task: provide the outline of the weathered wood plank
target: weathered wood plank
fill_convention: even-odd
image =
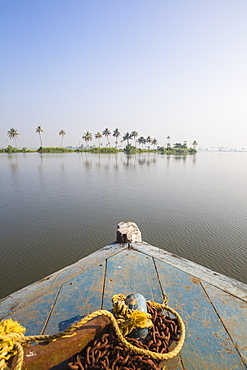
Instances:
[[[247,367],[247,303],[233,296],[228,294],[217,288],[207,283],[202,282],[202,284],[226,328],[232,339],[236,347],[240,353]]]
[[[247,369],[245,365],[247,356],[246,339],[247,316],[246,312],[247,286],[196,264],[144,243],[133,244],[133,249],[128,249],[124,246],[115,243],[109,245],[89,256],[82,259],[75,264],[67,267],[30,286],[23,289],[0,301],[0,318],[10,317],[20,322],[28,329],[27,334],[39,334],[45,329],[48,334],[62,330],[81,317],[101,307],[102,292],[103,288],[105,258],[107,258],[107,266],[103,302],[103,308],[111,309],[111,298],[113,294],[121,293],[126,295],[132,292],[142,293],[146,299],[162,302],[162,290],[160,286],[159,279],[164,290],[170,298],[169,304],[180,312],[186,323],[187,335],[182,352],[183,367],[177,357],[175,362],[167,363],[167,370],[174,369],[192,370],[197,369]],[[242,321],[239,327],[234,327],[234,314]],[[242,299],[242,301],[229,295],[226,291]],[[153,258],[157,266],[159,278],[157,276]],[[220,291],[212,285],[219,287]]]
[[[113,257],[108,258],[107,262],[107,266],[103,307],[105,309],[111,310],[112,306],[111,299],[114,294],[122,294],[126,296],[131,293],[141,293],[147,300],[151,300],[162,303],[163,297],[153,261],[153,259],[133,250],[126,250],[117,254]],[[167,361],[166,362],[167,370],[180,370],[182,369],[179,356]]]
[[[57,296],[59,291],[59,286],[52,291],[50,291],[41,297],[31,302],[30,304],[23,307],[16,312],[7,317],[17,321],[27,329],[25,335],[37,335],[41,334],[48,318],[52,310]]]
[[[170,253],[164,250],[162,250],[147,243],[143,242],[144,243],[136,243],[132,244],[132,248],[169,264],[196,277],[205,281],[233,295],[246,301],[247,303],[247,285],[241,282],[221,274],[213,271],[205,267],[183,258]]]
[[[91,254],[88,256],[83,258],[74,264],[68,266],[46,277],[41,280],[30,285],[0,300],[0,319],[2,319],[29,303],[38,297],[55,288],[61,285],[70,279],[93,266],[93,265],[98,264],[103,261],[110,256],[115,254],[127,247],[128,246],[116,243],[112,243]]]
[[[163,262],[156,260],[159,277],[163,288],[169,297],[169,305],[177,310],[185,321],[187,334],[183,348],[181,352],[184,368],[189,370],[208,369],[212,370],[239,369],[245,369],[245,366],[234,346],[222,323],[211,304],[200,283],[200,280]]]
[[[45,334],[52,334],[64,330],[69,327],[72,323],[76,322],[88,314],[101,308],[104,279],[105,269],[105,261],[94,266],[63,284],[60,291],[53,310],[45,329]]]
[[[114,256],[107,259],[107,266],[104,297],[103,304],[103,308],[108,310],[112,308],[111,299],[114,294],[120,294],[127,295],[131,293],[140,293],[148,300],[162,301],[162,295],[159,283],[153,262],[153,259],[141,253],[131,250],[126,250],[119,253]]]

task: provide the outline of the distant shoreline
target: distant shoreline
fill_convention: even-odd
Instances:
[[[189,148],[185,149],[181,148],[172,148],[160,147],[157,149],[148,149],[136,148],[131,146],[130,148],[119,149],[112,147],[104,147],[100,148],[96,147],[86,148],[79,148],[65,147],[67,148],[59,147],[47,147],[35,149],[33,148],[17,148],[9,146],[6,148],[0,148],[0,153],[8,153],[6,154],[15,153],[60,153],[83,152],[99,154],[99,153],[106,154],[115,154],[120,152],[124,152],[127,154],[155,153],[164,154],[170,155],[171,154],[195,154],[199,152],[230,153],[237,153],[235,152],[247,153],[247,149],[218,149],[198,148],[197,150],[193,148]]]
[[[241,153],[247,152],[247,149],[204,149],[198,148],[198,150],[197,148],[198,152],[229,152],[233,153],[238,152],[243,152]]]
[[[0,149],[0,153],[6,153],[8,154],[15,153],[61,153],[82,152],[100,154],[100,153],[115,154],[120,152],[124,152],[126,154],[156,153],[171,155],[178,155],[196,154],[197,150],[194,148],[185,148],[159,147],[156,149],[145,149],[137,148],[128,144],[124,149],[120,149],[112,147],[106,147],[100,148],[96,147],[90,148],[74,148],[52,147],[41,147],[38,149],[32,149],[24,148],[20,149],[10,146]]]

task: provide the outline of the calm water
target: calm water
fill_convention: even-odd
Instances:
[[[145,241],[232,277],[247,283],[246,265],[247,247],[247,153],[212,153],[200,152],[195,156],[181,157],[157,155],[153,153],[128,157],[121,153],[114,155],[101,155],[81,153],[55,154],[0,154],[0,187],[1,191],[0,206],[0,238],[1,248],[0,271],[0,297],[3,297],[71,263],[115,240],[117,222],[130,220],[135,221],[140,228]]]

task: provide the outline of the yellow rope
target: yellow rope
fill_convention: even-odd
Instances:
[[[84,324],[98,316],[103,315],[109,318],[112,324],[116,334],[120,340],[125,346],[128,349],[136,353],[158,360],[166,360],[175,357],[180,351],[183,345],[185,337],[185,327],[182,319],[176,311],[164,304],[155,304],[151,302],[149,303],[156,309],[165,309],[173,314],[178,320],[181,332],[180,338],[175,348],[170,352],[163,354],[158,353],[136,347],[127,341],[121,331],[121,323],[119,325],[117,320],[112,313],[106,310],[100,310],[93,312],[74,324],[73,324],[67,329],[53,335],[46,335],[24,336],[23,331],[24,328],[20,326],[19,332],[11,332],[11,330],[7,330],[7,334],[0,330],[0,370],[6,369],[6,362],[13,354],[17,354],[17,362],[14,370],[21,370],[23,362],[24,354],[22,346],[23,344],[33,342],[46,342],[58,339],[69,335]],[[126,311],[127,315],[131,316],[130,310],[123,306],[127,305],[116,302],[123,300],[124,296],[119,299],[119,296],[113,296],[113,303],[114,307],[113,310],[117,311],[117,305],[121,309],[119,313]],[[131,319],[131,328],[138,327],[138,321]],[[145,317],[147,326],[150,326],[148,313]],[[6,320],[3,320],[0,324],[1,325],[6,327]],[[8,319],[14,324],[18,323]],[[11,327],[14,328],[15,324]]]
[[[119,326],[120,331],[122,332],[123,336],[127,336],[131,331],[137,327],[142,328],[149,328],[153,326],[151,319],[150,321],[151,316],[150,314],[137,310],[131,310],[124,302],[126,297],[122,295],[115,295],[112,297],[113,309],[113,314],[116,319]]]
[[[132,345],[128,342],[126,340],[122,335],[123,334],[119,335],[119,331],[115,327],[113,323],[113,325],[116,333],[119,338],[124,345],[129,349],[137,353],[142,354],[154,359],[161,360],[166,360],[175,357],[179,353],[182,348],[185,338],[185,326],[181,317],[176,311],[168,306],[167,305],[168,298],[167,296],[162,304],[155,302],[151,301],[147,301],[156,311],[164,309],[169,312],[173,314],[178,320],[181,332],[179,340],[176,346],[172,351],[165,354],[161,354],[147,350],[141,349]],[[112,297],[113,307],[113,311],[118,309],[114,307],[118,305],[122,305],[122,311],[128,309],[124,302],[126,297],[122,295],[115,295]],[[147,316],[151,316],[148,313]],[[148,325],[145,327],[149,327]],[[131,311],[133,310],[128,310]]]

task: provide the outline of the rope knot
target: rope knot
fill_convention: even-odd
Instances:
[[[2,369],[8,359],[17,353],[17,343],[22,343],[24,339],[24,334],[26,330],[25,328],[16,321],[14,321],[11,319],[5,319],[7,320],[2,320],[0,323],[0,369]]]
[[[116,319],[123,336],[127,336],[130,333],[137,327],[142,328],[148,328],[152,327],[153,323],[150,319],[151,315],[145,312],[130,309],[125,303],[125,296],[119,294],[112,297],[113,309],[113,313]]]
[[[153,324],[150,319],[151,315],[145,312],[130,309],[125,303],[125,297],[122,295],[117,295],[112,297],[114,315],[110,312],[106,310],[98,310],[88,315],[76,323],[71,325],[68,329],[53,335],[44,335],[24,336],[26,329],[16,321],[10,319],[4,320],[0,322],[0,370],[8,370],[7,362],[10,357],[17,354],[17,360],[15,370],[21,370],[24,357],[24,351],[22,347],[23,343],[42,342],[50,341],[64,337],[73,335],[74,331],[90,320],[98,316],[103,315],[110,319],[116,334],[126,348],[139,354],[144,355],[157,360],[165,360],[176,356],[182,348],[185,337],[185,327],[181,317],[175,310],[167,306],[167,303],[159,304],[155,304],[155,302],[149,302],[156,310],[165,309],[176,317],[180,326],[181,333],[180,338],[176,346],[171,352],[165,353],[158,353],[137,347],[128,342],[124,337],[137,327],[143,328],[152,326]]]

